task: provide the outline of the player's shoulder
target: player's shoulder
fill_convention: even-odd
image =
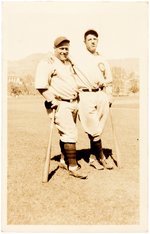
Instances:
[[[47,60],[45,59],[41,59],[37,65],[37,72],[42,73],[40,72],[49,71],[49,73],[52,69],[53,71],[53,66],[49,64]]]
[[[98,57],[101,59],[106,60],[106,57],[100,52],[98,51],[96,52]]]
[[[44,67],[49,66],[54,64],[55,60],[55,58],[53,54],[52,53],[48,53],[44,55],[38,63],[39,68],[40,67]]]
[[[38,71],[39,70],[44,69],[47,67],[48,67],[48,63],[45,59],[41,59],[38,63],[37,66]]]
[[[107,56],[105,56],[101,53],[97,52],[98,54],[97,53],[98,57],[97,55],[99,61],[103,62],[104,63],[108,63],[108,59],[105,57]]]

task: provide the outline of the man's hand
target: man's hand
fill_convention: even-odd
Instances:
[[[52,100],[51,104],[52,102],[52,107],[50,108],[54,109],[58,109],[57,108],[59,104],[58,100],[54,99],[55,100]]]
[[[109,102],[109,106],[111,109],[112,103],[112,102]]]
[[[44,104],[45,104],[46,109],[57,109],[58,105],[59,104],[57,100],[53,99],[55,100],[49,101],[46,100]]]

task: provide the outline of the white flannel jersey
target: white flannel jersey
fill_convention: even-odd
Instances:
[[[75,76],[71,63],[65,64],[60,61],[60,60],[53,56],[53,61],[49,62],[48,59],[44,59],[39,63],[36,71],[35,84],[35,88],[38,89],[47,89],[55,96],[53,97],[58,97],[64,99],[75,99],[77,96],[78,88],[75,80]]]
[[[78,87],[81,88],[87,88],[91,89],[95,88],[95,89],[100,87],[100,85],[110,83],[108,82],[112,82],[112,77],[110,67],[108,63],[103,56],[102,56],[98,54],[94,55],[90,53],[90,52],[86,50],[82,55],[83,56],[75,60],[74,61],[75,65],[74,67],[77,74],[78,75],[77,78]],[[105,78],[103,75],[102,69],[104,68],[105,72]]]

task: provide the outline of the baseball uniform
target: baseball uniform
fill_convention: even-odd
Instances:
[[[112,82],[112,78],[110,68],[104,57],[103,57],[97,53],[95,55],[86,50],[82,55],[82,59],[76,61],[74,68],[77,74],[77,81],[80,92],[79,93],[80,98],[79,107],[79,113],[80,119],[84,129],[89,135],[93,137],[97,137],[101,138],[102,133],[109,114],[109,101],[108,96],[105,91],[100,88]]]
[[[51,57],[53,58],[49,60],[47,59],[43,59],[39,64],[37,68],[36,74],[35,85],[36,89],[48,89],[51,97],[51,99],[57,99],[59,103],[55,116],[55,121],[56,127],[57,127],[60,134],[60,140],[64,142],[76,142],[77,140],[76,118],[77,114],[78,106],[78,88],[75,80],[74,71],[73,71],[71,63],[69,61],[65,64],[63,63],[58,59],[54,56]]]

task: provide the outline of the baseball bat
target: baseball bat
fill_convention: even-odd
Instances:
[[[112,129],[112,131],[114,143],[116,153],[116,157],[117,167],[120,168],[121,166],[120,157],[121,153],[120,155],[120,150],[118,142],[116,135],[116,134],[113,122],[112,113],[111,108],[109,108],[110,112],[110,117]]]
[[[53,109],[51,121],[50,128],[49,138],[48,143],[46,155],[44,165],[42,178],[42,182],[44,183],[48,182],[48,179],[50,167],[51,152],[52,144],[52,137],[54,122],[55,113],[55,109]]]

